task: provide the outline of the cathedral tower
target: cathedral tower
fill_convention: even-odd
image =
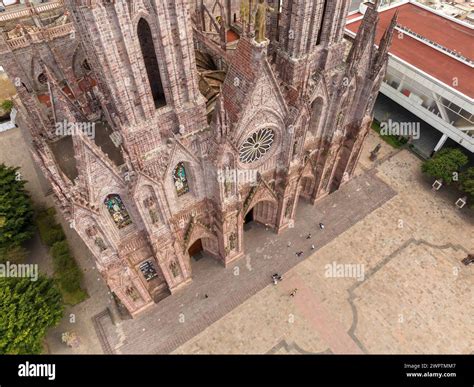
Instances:
[[[350,3],[345,0],[296,0],[283,2],[280,18],[277,62],[283,79],[289,84],[296,86],[303,83],[307,74],[317,68],[321,69],[336,65],[342,60],[344,43],[343,38],[346,14]]]

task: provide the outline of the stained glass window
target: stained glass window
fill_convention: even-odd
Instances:
[[[255,132],[246,139],[242,144],[239,149],[240,161],[244,163],[252,163],[258,160],[266,154],[270,149],[274,141],[275,134],[273,130],[269,128],[264,128]]]
[[[179,162],[181,163],[178,163],[175,169],[174,168],[173,177],[174,183],[178,196],[181,196],[189,192],[189,187],[186,172],[185,167],[183,162]]]
[[[107,208],[115,223],[119,229],[123,228],[132,223],[130,216],[123,203],[119,195],[115,194],[112,194],[107,196],[104,202]]]

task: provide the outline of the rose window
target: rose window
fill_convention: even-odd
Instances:
[[[239,151],[240,157],[240,161],[244,163],[252,163],[262,158],[270,149],[274,141],[275,134],[273,130],[269,128],[264,128],[255,132],[251,135],[244,141],[240,147]]]

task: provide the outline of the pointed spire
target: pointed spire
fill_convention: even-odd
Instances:
[[[399,15],[399,10],[397,10],[394,15],[391,21],[390,25],[386,30],[383,37],[382,38],[379,46],[379,50],[386,52],[387,52],[392,42],[394,33],[396,29]]]
[[[386,62],[390,47],[392,43],[394,34],[396,30],[399,13],[399,10],[397,10],[392,19],[390,25],[386,30],[380,42],[376,57],[374,63],[373,69],[371,73],[372,78],[375,79],[382,68]]]
[[[217,140],[221,143],[225,141],[229,132],[229,120],[228,115],[224,106],[224,99],[222,93],[222,89],[218,98],[217,97],[214,122],[216,129]]]
[[[356,36],[348,58],[348,63],[350,63],[351,71],[353,71],[361,60],[363,56],[365,56],[367,46],[369,46],[370,52],[369,54],[372,59],[373,48],[375,44],[376,32],[379,21],[378,7],[380,4],[380,0],[377,0],[375,3],[368,7],[365,13]]]

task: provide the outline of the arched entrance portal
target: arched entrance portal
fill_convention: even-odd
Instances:
[[[189,247],[188,252],[190,258],[196,261],[197,261],[203,257],[204,250],[203,248],[202,239],[198,239]]]
[[[216,268],[221,268],[222,263],[219,257],[217,240],[212,237],[201,237],[192,242],[187,250],[187,254],[188,256],[193,279],[206,277],[210,270],[214,270]]]
[[[244,232],[252,228],[252,224],[258,223],[263,225],[267,227],[276,228],[277,212],[278,208],[275,202],[269,201],[260,201],[253,207],[246,212],[244,219]]]
[[[246,215],[244,219],[244,225],[248,225],[254,222],[254,209],[252,208]]]
[[[205,257],[210,257],[217,258],[219,257],[217,240],[214,238],[202,237],[197,239],[191,244],[187,250],[191,263],[196,262],[200,260]]]
[[[301,179],[300,186],[300,192],[299,190],[300,199],[302,198],[309,202],[312,198],[312,196],[315,186],[315,179],[310,176],[306,176]]]

